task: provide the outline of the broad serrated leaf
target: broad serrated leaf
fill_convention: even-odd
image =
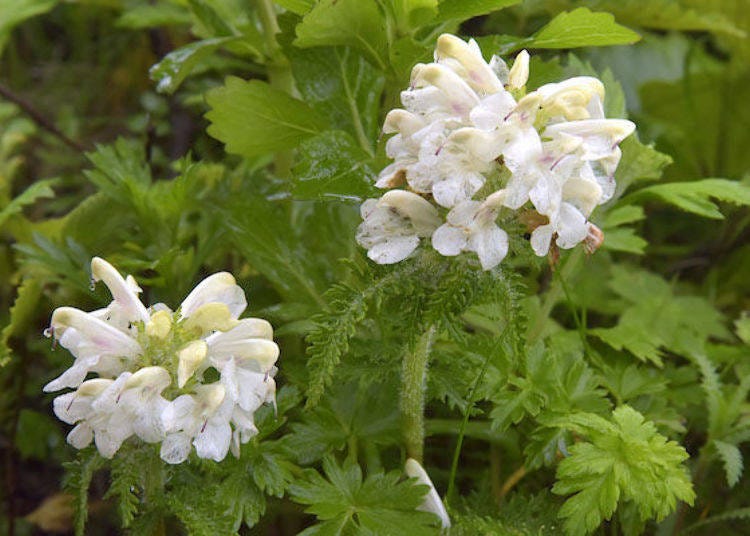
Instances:
[[[586,46],[598,46],[631,44],[639,40],[640,36],[631,30],[616,23],[614,16],[609,13],[593,12],[586,8],[578,8],[570,12],[561,13],[533,35],[530,47],[552,49],[574,48]]]
[[[661,184],[641,189],[628,197],[632,200],[655,198],[688,212],[712,219],[723,219],[724,217],[719,208],[711,199],[716,199],[732,204],[745,206],[750,205],[750,187],[740,182],[717,178],[710,178],[695,181]]]
[[[298,162],[293,169],[293,186],[292,191],[295,197],[305,199],[317,199],[334,198],[352,201],[358,201],[364,198],[377,195],[373,185],[377,170],[374,166],[372,157],[362,150],[347,133],[339,131],[330,131],[302,143]]]
[[[311,264],[312,259],[306,254],[302,244],[295,240],[295,231],[290,224],[286,212],[286,206],[275,204],[261,197],[251,199],[242,199],[232,210],[232,215],[227,223],[237,249],[255,269],[264,275],[281,295],[297,303],[311,302],[323,307],[324,303],[318,278],[313,277],[314,270]]]
[[[386,70],[387,46],[386,24],[384,16],[375,0],[322,0],[304,15],[301,23],[297,25],[295,45],[302,48],[339,45],[352,46],[361,52],[371,62],[382,70]]]
[[[220,37],[193,42],[169,53],[158,63],[151,67],[149,74],[150,78],[157,83],[156,91],[169,94],[173,93],[201,60],[209,56],[220,47],[240,40],[240,37]]]
[[[323,524],[309,529],[304,534],[401,534],[406,526],[410,535],[434,535],[436,530],[433,526],[439,519],[433,514],[417,511],[428,488],[421,485],[415,485],[412,480],[401,481],[399,472],[381,473],[372,473],[363,481],[361,469],[355,464],[340,466],[331,458],[323,460],[323,468],[327,479],[322,477],[317,471],[307,470],[305,480],[300,479],[289,488],[293,501],[310,506],[305,511],[315,514]]]
[[[629,29],[616,23],[613,14],[602,12],[594,12],[584,7],[580,7],[572,11],[560,13],[533,35],[527,38],[507,38],[503,44],[502,53],[507,54],[522,48],[541,49],[564,49],[595,46],[605,46],[631,44],[639,40],[640,35]]]
[[[384,85],[384,77],[356,51],[348,46],[307,50],[293,48],[288,52],[299,91],[306,102],[322,115],[328,117],[333,128],[346,131],[356,140],[363,150],[371,154],[380,129],[378,115],[381,95]]]
[[[166,495],[165,499],[170,512],[180,521],[191,536],[215,536],[219,534],[230,536],[237,533],[233,529],[234,519],[229,516],[215,515],[221,511],[217,501],[219,497],[203,493],[196,493],[195,488],[179,487]]]
[[[309,464],[319,460],[331,452],[341,450],[349,440],[354,440],[363,445],[393,445],[398,435],[398,408],[396,390],[383,385],[372,385],[367,388],[361,388],[355,383],[333,386],[324,401],[313,410],[308,412],[308,417],[305,421],[292,424],[292,433],[287,438],[287,443],[301,464]]]
[[[209,91],[205,97],[211,109],[205,116],[211,123],[207,130],[210,135],[225,143],[227,152],[241,155],[248,158],[292,148],[304,140],[317,134],[324,130],[327,122],[306,104],[258,80],[245,81],[236,77],[227,77],[224,86]]]
[[[447,21],[451,20],[460,21],[481,15],[520,3],[522,0],[442,0],[439,5],[437,21]]]
[[[691,6],[683,0],[586,0],[586,6],[595,11],[606,11],[611,13],[621,22],[632,25],[663,30],[698,31],[708,31],[726,33],[737,36],[743,36],[742,32],[727,15],[701,1],[698,6]],[[581,4],[576,0],[558,0],[555,4],[567,7],[574,7]]]
[[[560,510],[560,517],[565,518],[566,533],[572,535],[592,533],[603,520],[610,519],[620,500],[633,502],[642,521],[654,518],[661,520],[676,508],[678,500],[692,504],[695,496],[689,476],[683,464],[688,456],[683,448],[658,433],[653,423],[644,420],[642,415],[628,406],[622,406],[613,411],[611,422],[595,415],[577,415],[564,418],[558,425],[571,428],[588,436],[590,441],[579,442],[570,448],[570,455],[560,463],[552,492],[564,495],[572,494]]]
[[[266,511],[266,497],[253,481],[252,476],[243,470],[236,470],[223,480],[217,490],[217,499],[220,504],[227,507],[227,513],[233,521],[232,529],[237,532],[243,523],[250,527],[254,526]]]
[[[648,242],[639,236],[636,235],[634,230],[629,228],[621,228],[617,229],[605,230],[604,241],[602,247],[607,250],[631,253],[639,255],[643,255]]]
[[[633,135],[627,138],[621,143],[622,157],[615,174],[618,196],[629,188],[635,181],[660,178],[663,169],[673,161],[671,157],[656,150],[651,145],[645,145],[638,140],[637,136]]]
[[[668,283],[656,275],[643,270],[629,269],[622,266],[614,266],[609,287],[633,305],[623,311],[616,326],[609,328],[596,328],[588,331],[616,349],[626,349],[639,358],[661,365],[662,347],[682,354],[688,352],[695,341],[705,341],[708,337],[726,338],[730,337],[721,314],[706,300],[700,297],[675,295]]]
[[[603,223],[603,228],[612,228],[631,223],[643,220],[646,218],[645,211],[641,206],[623,204],[625,205],[618,206],[608,211],[605,216]]]
[[[416,28],[424,24],[432,22],[437,14],[438,0],[387,0],[388,7],[402,33],[407,34],[414,28]]]

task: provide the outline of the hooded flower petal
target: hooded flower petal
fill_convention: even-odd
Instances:
[[[91,264],[92,279],[94,282],[103,281],[110,291],[114,299],[116,305],[128,321],[133,322],[139,321],[145,323],[149,321],[150,317],[146,308],[141,302],[134,290],[134,285],[137,289],[137,284],[134,279],[130,278],[130,283],[126,281],[114,267],[106,261],[98,257],[93,257]]]
[[[436,209],[428,202],[416,194],[401,190],[391,190],[378,200],[368,200],[362,205],[361,212],[364,219],[357,232],[357,242],[368,250],[368,257],[381,264],[388,264],[402,260],[411,254],[418,245],[421,237],[429,236],[441,223]]]
[[[435,53],[435,61],[449,68],[459,76],[479,94],[491,94],[502,90],[503,86],[496,74],[484,60],[477,44],[473,39],[467,42],[451,34],[444,34],[438,37]]]
[[[423,511],[433,513],[439,517],[443,528],[446,529],[451,526],[450,520],[444,505],[427,473],[423,468],[416,460],[409,458],[405,464],[405,472],[409,477],[417,479],[418,483],[429,487],[429,490],[425,497],[424,502],[417,509]]]
[[[236,319],[248,305],[242,288],[237,285],[234,277],[226,272],[220,272],[206,278],[194,288],[181,304],[180,309],[182,318],[188,318],[206,304],[215,303],[225,304],[229,310],[232,318]]]

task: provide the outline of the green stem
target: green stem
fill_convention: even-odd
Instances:
[[[402,372],[401,408],[402,418],[402,432],[408,457],[413,458],[422,464],[423,458],[423,446],[425,433],[424,416],[426,381],[430,350],[434,339],[436,330],[435,326],[431,326],[420,336],[412,352],[407,350],[404,357]]]
[[[449,501],[453,494],[459,459],[466,428],[471,412],[475,402],[475,396],[478,388],[486,373],[492,355],[489,351],[484,362],[483,366],[472,387],[459,431],[457,442],[454,450],[448,486],[446,494],[446,500]]]
[[[277,41],[276,36],[280,31],[273,2],[269,0],[256,0],[257,8],[263,31],[268,57],[267,67],[269,84],[273,87],[293,96],[296,92],[294,80],[289,62]],[[289,177],[293,161],[293,155],[291,151],[282,151],[274,154],[274,171],[278,177]]]
[[[348,49],[344,58],[339,58],[339,64],[341,77],[344,91],[346,95],[350,111],[358,142],[364,151],[372,157],[376,156],[364,129],[361,116],[358,109],[356,99],[352,90],[349,84],[349,80],[344,71],[346,59],[350,52]],[[336,48],[336,55],[341,54]]]

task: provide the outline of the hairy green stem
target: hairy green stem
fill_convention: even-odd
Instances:
[[[412,351],[407,351],[404,356],[402,371],[401,407],[402,421],[402,433],[406,450],[408,456],[422,463],[425,431],[424,418],[426,379],[430,352],[434,339],[436,330],[435,326],[430,326],[420,337]]]
[[[277,41],[276,36],[280,31],[273,2],[269,0],[256,0],[256,4],[263,31],[268,57],[267,67],[269,84],[273,87],[293,96],[295,92],[295,83],[289,62]],[[293,156],[291,151],[282,151],[274,154],[274,170],[276,175],[280,177],[289,177],[293,161]]]

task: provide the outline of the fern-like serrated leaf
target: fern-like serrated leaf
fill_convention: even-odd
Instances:
[[[317,328],[310,332],[307,337],[309,358],[308,363],[311,377],[307,393],[308,398],[307,403],[308,407],[314,407],[320,400],[326,387],[332,380],[335,368],[349,347],[349,341],[354,334],[358,325],[364,318],[368,307],[367,300],[373,291],[371,287],[362,292],[343,285],[335,285],[326,294],[333,313],[320,315],[316,320]]]
[[[410,284],[410,279],[417,267],[415,262],[403,264],[390,270],[379,278],[375,278],[370,272],[366,273],[358,288],[343,284],[336,284],[328,290],[325,297],[328,304],[328,311],[313,318],[317,326],[307,335],[310,377],[307,393],[307,407],[313,407],[318,404],[326,388],[332,381],[335,369],[348,349],[351,338],[355,335],[357,327],[364,320],[372,301],[377,302],[386,295],[399,294],[404,281]]]
[[[79,452],[76,460],[64,464],[66,472],[63,487],[73,496],[74,516],[74,528],[76,536],[84,536],[86,524],[88,517],[88,495],[89,487],[95,471],[104,466],[104,459],[99,456],[95,448],[91,447]]]
[[[141,474],[143,467],[136,458],[127,454],[123,448],[118,456],[114,457],[111,463],[111,484],[104,498],[114,498],[121,524],[125,529],[130,526],[139,508],[140,500],[136,493],[141,484]]]
[[[698,529],[712,524],[735,520],[746,521],[750,524],[750,507],[745,507],[736,509],[735,509],[712,516],[688,527],[684,531],[684,533],[691,533]]]
[[[711,199],[717,199],[729,203],[746,206],[750,204],[750,187],[739,182],[720,178],[710,178],[697,181],[661,184],[641,189],[631,195],[628,199],[656,198],[664,202],[675,206],[685,211],[712,219],[723,219],[724,217],[719,208]]]
[[[743,458],[740,449],[735,445],[720,440],[714,439],[712,443],[723,463],[728,486],[732,487],[737,484],[742,474],[743,468]]]
[[[573,494],[562,507],[559,515],[565,519],[566,534],[591,534],[603,520],[610,519],[621,499],[635,504],[642,522],[654,517],[659,521],[675,510],[678,499],[692,504],[695,496],[688,474],[682,463],[688,456],[683,448],[658,433],[654,424],[645,420],[641,414],[628,406],[621,406],[614,411],[610,422],[598,416],[581,414],[575,417],[568,427],[581,431],[590,437],[590,442],[579,442],[570,448],[570,455],[560,463],[553,492],[559,494]]]
[[[0,333],[0,369],[9,362],[11,351],[9,345],[10,338],[24,330],[30,321],[37,305],[41,291],[41,286],[37,280],[32,278],[25,278],[18,288],[17,298],[10,310],[10,320]]]

